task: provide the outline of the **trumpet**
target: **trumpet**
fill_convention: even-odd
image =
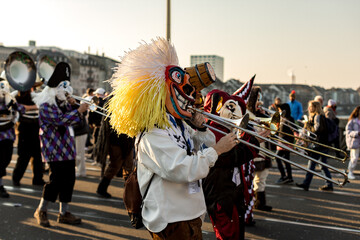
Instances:
[[[276,137],[271,137],[269,138],[292,146],[301,149],[319,154],[327,157],[330,158],[341,161],[344,163],[348,158],[348,156],[346,152],[340,149],[308,139],[297,136],[292,135],[278,130],[278,128],[280,123],[279,112],[275,112],[272,118],[268,118],[259,122],[255,121],[251,121],[255,119],[250,119],[250,123],[251,123],[261,128],[263,128],[271,131],[271,135]],[[323,153],[310,148],[305,147],[297,144],[291,143],[280,138],[275,135],[277,133],[281,133],[281,134],[293,137],[297,139],[330,149],[335,151],[340,152],[344,155],[344,158],[338,158],[338,157]]]
[[[343,182],[336,181],[304,167],[298,164],[277,155],[271,151],[265,148],[263,148],[248,142],[242,139],[237,134],[239,143],[245,144],[269,155],[284,161],[312,174],[335,184],[341,187],[345,185],[348,181],[348,177],[345,171],[342,171],[334,167],[317,160],[308,156],[302,154],[282,144],[280,145],[276,142],[272,140],[262,136],[253,131],[244,128],[246,127],[248,122],[247,121],[249,118],[248,114],[245,114],[243,118],[239,119],[239,124],[232,123],[238,120],[231,120],[214,115],[215,114],[208,113],[202,110],[191,107],[187,107],[192,111],[197,112],[203,115],[207,118],[215,122],[228,128],[234,129],[235,127],[239,131],[244,132],[250,135],[271,143],[277,146],[280,146],[285,149],[293,153],[326,167],[343,175],[344,177]],[[203,125],[218,132],[222,134],[227,135],[228,133],[213,127],[209,125],[204,123]]]
[[[78,101],[83,102],[89,105],[90,112],[91,111],[97,113],[103,116],[107,117],[107,113],[106,115],[107,111],[108,113],[107,109],[104,108],[97,105],[93,102],[81,97],[75,95],[69,94],[68,93],[67,97],[73,98]],[[77,105],[81,105],[80,104],[76,102]],[[102,110],[100,111],[96,110],[98,109]]]

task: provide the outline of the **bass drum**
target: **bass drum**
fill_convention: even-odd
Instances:
[[[7,80],[12,88],[19,91],[26,91],[31,89],[34,84],[36,80],[36,67],[34,62],[32,58],[26,53],[22,51],[18,51],[11,53],[8,57],[5,62],[5,75]]]

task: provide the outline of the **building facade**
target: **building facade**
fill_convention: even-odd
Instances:
[[[77,52],[70,50],[65,50],[55,47],[37,47],[35,41],[29,41],[29,46],[9,47],[0,46],[0,74],[4,69],[4,64],[6,59],[12,52],[20,50],[25,52],[32,58],[35,63],[39,62],[39,57],[45,55],[47,56],[56,63],[61,62],[67,62],[71,67],[71,84],[74,90],[74,94],[80,96],[84,94],[87,88],[95,88],[101,87],[110,92],[112,87],[105,81],[111,78],[114,68],[118,62],[103,55],[101,56]]]
[[[209,62],[213,68],[215,72],[216,76],[219,80],[224,81],[224,58],[216,55],[191,55],[191,60],[190,62],[191,66],[196,66],[194,65],[206,62]]]

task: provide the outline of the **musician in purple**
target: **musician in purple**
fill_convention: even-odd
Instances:
[[[71,125],[80,121],[81,113],[86,111],[88,107],[86,104],[81,104],[77,109],[69,105],[76,100],[69,97],[72,93],[72,88],[70,85],[70,67],[67,63],[61,62],[56,65],[54,72],[43,91],[39,95],[34,98],[34,101],[39,108],[39,113],[40,137],[43,160],[49,164],[50,171],[49,182],[44,185],[42,196],[39,206],[33,215],[37,220],[38,224],[45,227],[51,227],[47,217],[47,205],[49,201],[54,202],[59,197],[60,206],[57,220],[59,223],[76,224],[81,223],[81,219],[75,216],[68,211],[68,204],[71,200],[75,181],[75,161],[76,157],[74,132]]]

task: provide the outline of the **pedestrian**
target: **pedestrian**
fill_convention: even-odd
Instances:
[[[356,178],[354,173],[357,163],[359,157],[360,149],[360,106],[357,106],[351,113],[346,126],[346,144],[348,149],[350,149],[350,160],[348,166],[348,178],[352,180]]]
[[[76,155],[74,133],[73,129],[71,125],[80,121],[81,114],[87,110],[88,105],[83,103],[77,109],[73,109],[69,103],[75,103],[75,99],[67,97],[73,93],[70,84],[70,66],[64,62],[59,62],[56,66],[54,71],[43,91],[36,96],[34,100],[39,109],[40,136],[42,153],[43,159],[48,163],[50,171],[49,180],[44,186],[42,196],[39,205],[34,214],[38,224],[45,227],[51,227],[47,215],[47,208],[48,202],[54,202],[59,198],[60,203],[57,221],[60,223],[75,224],[81,223],[81,219],[69,212],[69,202],[71,202],[73,190],[75,182],[75,161]]]
[[[266,186],[266,180],[269,174],[269,169],[272,166],[271,159],[267,156],[260,152],[254,159],[255,168],[254,187],[255,197],[255,201],[254,208],[259,210],[266,211],[271,211],[272,207],[266,204],[266,194],[265,190]],[[266,117],[263,110],[259,106],[263,105],[262,98],[262,91],[260,87],[256,86],[251,89],[251,93],[249,99],[247,103],[247,109],[251,119],[261,118]],[[260,147],[266,148],[266,142],[261,142]],[[260,129],[255,129],[260,132]]]
[[[322,108],[324,104],[324,100],[322,96],[320,95],[318,95],[314,97],[314,101],[316,101],[320,103],[321,108]]]
[[[42,186],[44,185],[43,174],[44,167],[43,166],[41,154],[39,134],[39,118],[37,106],[35,104],[32,99],[36,94],[33,90],[29,90],[23,92],[19,90],[15,98],[17,102],[25,106],[33,107],[34,111],[28,111],[24,114],[20,116],[19,120],[18,131],[18,150],[17,148],[18,157],[12,176],[13,186],[20,186],[20,182],[24,174],[30,160],[32,159],[32,167],[33,175],[32,184]]]
[[[280,97],[276,97],[274,100],[274,104],[273,102],[269,107],[269,110],[276,111],[278,111],[278,107],[282,104],[281,98]]]
[[[178,59],[174,46],[164,38],[158,38],[149,43],[143,43],[136,49],[129,52],[123,57],[114,74],[111,82],[114,89],[109,103],[110,123],[116,130],[118,134],[124,133],[132,137],[137,136],[135,143],[138,147],[137,156],[137,172],[139,187],[143,197],[147,188],[147,192],[142,209],[142,222],[150,233],[153,239],[202,239],[201,218],[206,212],[206,206],[200,180],[207,176],[210,167],[214,165],[219,155],[232,149],[237,143],[236,134],[229,134],[216,143],[214,134],[209,130],[203,127],[204,118],[201,114],[188,112],[187,105],[193,105],[195,101],[192,95],[195,91],[189,82],[189,76],[178,64]],[[184,119],[191,119],[193,128],[186,124]]]
[[[3,185],[2,179],[6,174],[6,169],[9,164],[10,163],[13,151],[13,144],[16,137],[14,128],[15,116],[16,112],[21,112],[19,113],[24,114],[26,108],[30,111],[30,110],[34,110],[30,107],[26,107],[16,103],[16,100],[11,97],[10,92],[10,88],[8,82],[4,79],[0,77],[0,198],[8,198],[9,195]]]
[[[340,143],[339,124],[339,119],[337,118],[337,114],[336,110],[337,106],[336,101],[332,99],[329,99],[328,102],[327,106],[326,106],[323,108],[326,119],[327,118],[331,120],[334,125],[335,123],[336,127],[332,130],[335,132],[330,132],[329,126],[328,125],[329,135],[331,135],[329,138],[329,146],[334,145],[335,148],[339,149],[340,147]],[[338,151],[336,151],[336,155],[337,157],[341,157],[340,152]]]
[[[126,181],[127,177],[130,173],[132,169],[133,165],[134,138],[129,137],[125,134],[118,135],[114,129],[110,127],[109,118],[103,116],[102,124],[100,128],[98,140],[94,150],[95,161],[101,164],[102,168],[101,180],[98,186],[96,193],[100,196],[106,198],[112,198],[111,194],[107,190],[109,185],[112,179],[116,176],[119,171],[123,171],[122,175]],[[109,161],[107,161],[107,157],[109,154]]]
[[[309,121],[305,124],[305,128],[310,131],[315,133],[317,135],[316,142],[327,145],[328,143],[328,133],[326,124],[326,120],[320,104],[318,101],[312,100],[308,102]],[[300,184],[296,184],[298,187],[308,191],[313,177],[313,173],[307,172],[304,181]],[[321,154],[315,152],[311,152],[309,156],[320,161],[326,164],[327,162],[327,157]],[[319,187],[319,190],[326,191],[333,191],[333,185],[331,181],[326,181],[326,185]],[[328,153],[328,148],[323,146],[318,145],[314,145],[313,150],[326,154]],[[331,179],[331,174],[328,168],[322,165],[321,169],[327,177]],[[313,161],[309,160],[308,163],[308,169],[314,171],[317,164]]]
[[[293,89],[289,95],[289,99],[290,101],[286,102],[289,104],[291,111],[291,116],[295,119],[293,120],[298,121],[302,118],[303,114],[303,109],[302,104],[298,101],[296,99],[296,93]]]
[[[279,131],[282,133],[279,133],[279,137],[284,140],[292,144],[294,143],[294,138],[292,129],[286,124],[285,125],[285,121],[289,122],[294,123],[294,119],[291,117],[291,113],[290,106],[286,103],[279,105],[279,111],[280,113],[284,113],[286,114],[281,114],[281,121]],[[282,184],[287,183],[293,183],[292,172],[292,168],[289,162],[284,162],[286,169],[286,174],[285,172],[282,159],[276,158],[276,160],[279,171],[281,175],[280,179],[278,179],[276,183]],[[281,147],[281,145],[278,145],[276,155],[277,155],[286,159],[290,160],[290,151],[287,150]],[[291,148],[293,146],[285,144],[286,145]]]

